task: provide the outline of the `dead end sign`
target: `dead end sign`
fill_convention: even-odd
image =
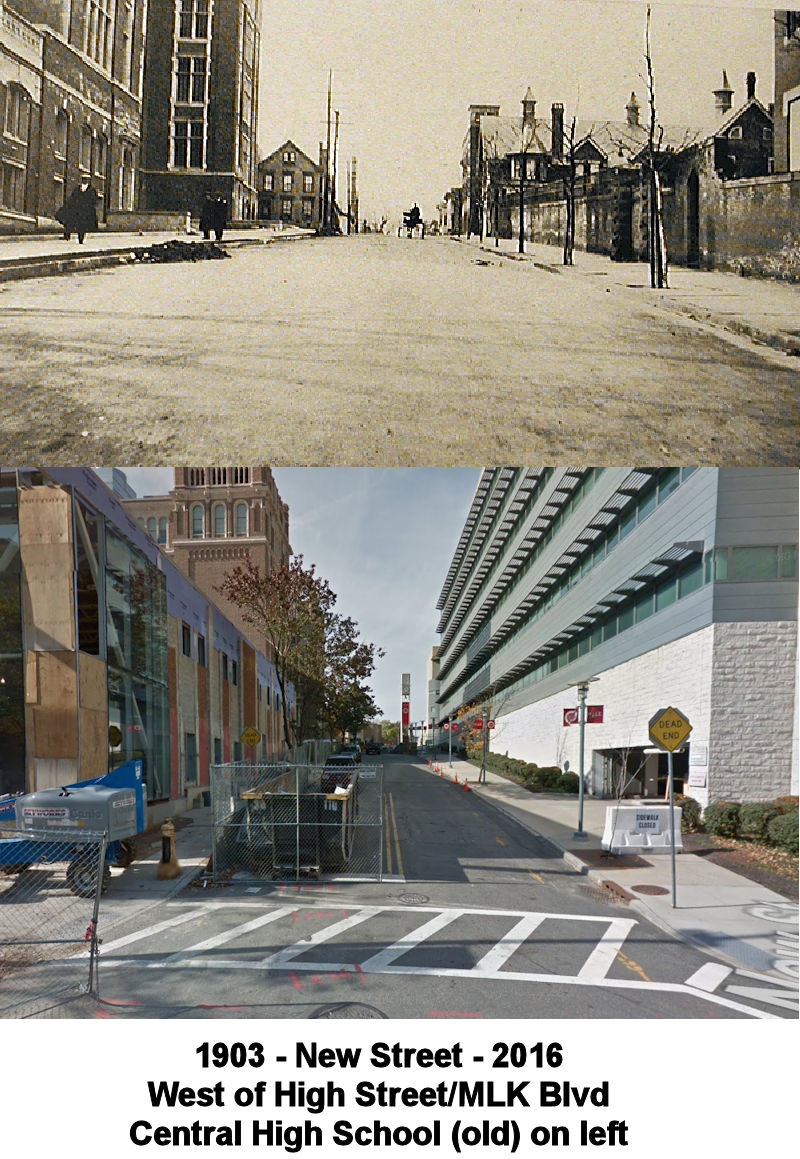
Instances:
[[[649,720],[649,735],[652,742],[658,747],[668,752],[672,752],[683,744],[692,730],[692,726],[686,716],[676,708],[669,706],[660,710]]]

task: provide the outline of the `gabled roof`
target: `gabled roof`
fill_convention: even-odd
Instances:
[[[725,136],[729,131],[745,113],[751,109],[754,109],[761,113],[763,117],[768,124],[772,125],[773,121],[772,117],[769,112],[757,98],[752,97],[741,107],[727,118],[722,124],[718,126],[714,133],[715,136]]]
[[[537,118],[532,125],[524,124],[522,117],[492,116],[483,116],[480,123],[485,149],[498,157],[516,154],[520,154],[523,150],[527,153],[539,153],[546,154],[550,152],[551,129],[545,120]]]
[[[288,150],[296,152],[296,160],[295,164],[307,165],[318,169],[318,163],[313,161],[309,155],[302,150],[290,139],[289,139],[258,163],[259,166],[268,166],[271,162],[281,163],[283,153]]]

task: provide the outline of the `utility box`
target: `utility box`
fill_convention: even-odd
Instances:
[[[602,843],[602,848],[613,853],[646,852],[653,854],[670,852],[672,847],[671,838],[670,808],[668,804],[628,803],[624,805],[607,806]],[[681,822],[681,809],[677,804],[674,808],[675,852],[682,851]]]
[[[15,799],[15,812],[18,831],[35,831],[70,836],[77,832],[106,833],[109,842],[131,837],[137,833],[137,796],[134,788],[110,788],[95,784],[88,784],[83,787],[45,789]]]

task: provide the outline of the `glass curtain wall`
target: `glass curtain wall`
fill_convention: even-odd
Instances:
[[[123,538],[107,526],[105,538],[105,585],[109,726],[109,764],[111,768],[129,759],[142,759],[149,801],[169,797],[169,700],[168,696],[166,587],[164,575]]]
[[[23,683],[21,595],[20,581],[21,575],[16,484],[0,485],[0,794],[20,792],[25,790],[25,729]]]

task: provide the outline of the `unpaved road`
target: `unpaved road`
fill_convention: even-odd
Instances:
[[[798,363],[744,341],[728,340],[648,301],[647,292],[614,284],[575,270],[515,261],[442,239],[411,241],[373,235],[233,250],[229,261],[155,266],[131,266],[0,286],[0,450],[19,461],[161,464],[257,457],[278,465],[434,465],[538,461],[614,463],[796,464],[798,455]]]

